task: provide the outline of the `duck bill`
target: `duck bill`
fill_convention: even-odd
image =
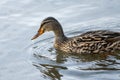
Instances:
[[[38,33],[30,40],[34,40],[35,39],[44,33],[44,30],[42,29],[41,28],[39,32],[38,30]]]
[[[40,36],[40,34],[38,33],[30,40],[33,40]]]

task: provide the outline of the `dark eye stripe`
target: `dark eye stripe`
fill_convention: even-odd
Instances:
[[[49,21],[44,21],[41,23],[41,27],[46,24],[54,21],[52,20],[47,20]]]

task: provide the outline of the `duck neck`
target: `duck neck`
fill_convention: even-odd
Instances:
[[[67,38],[64,34],[63,30],[60,24],[59,27],[58,26],[56,30],[54,30],[55,37],[55,41],[65,41]]]

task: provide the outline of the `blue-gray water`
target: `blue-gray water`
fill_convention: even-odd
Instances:
[[[31,41],[31,39],[38,29],[41,21],[45,18],[49,16],[52,16],[59,20],[63,27],[64,31],[67,36],[73,36],[78,35],[84,32],[92,30],[107,29],[107,30],[120,31],[120,0],[58,0],[5,0],[1,0],[0,3],[0,80],[120,80],[120,53],[117,53],[113,55],[103,55],[105,54],[99,55],[79,55],[79,56],[60,53],[61,52],[56,52],[54,48],[53,47],[54,35],[52,32],[44,34],[34,41]]]

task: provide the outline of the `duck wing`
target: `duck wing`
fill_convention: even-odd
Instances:
[[[88,39],[92,41],[102,41],[103,40],[109,42],[109,41],[114,42],[115,42],[120,40],[120,32],[116,32],[105,30],[100,30],[96,31],[91,31],[84,33],[79,36],[77,36],[83,38],[83,41],[87,41],[84,39],[87,39],[88,41]]]
[[[69,43],[70,49],[71,52],[76,53],[96,53],[109,52],[114,50],[115,49],[119,49],[120,51],[120,33],[118,32],[109,31],[105,30],[101,30],[97,31],[92,31],[84,33],[79,36],[74,37],[70,39]]]

